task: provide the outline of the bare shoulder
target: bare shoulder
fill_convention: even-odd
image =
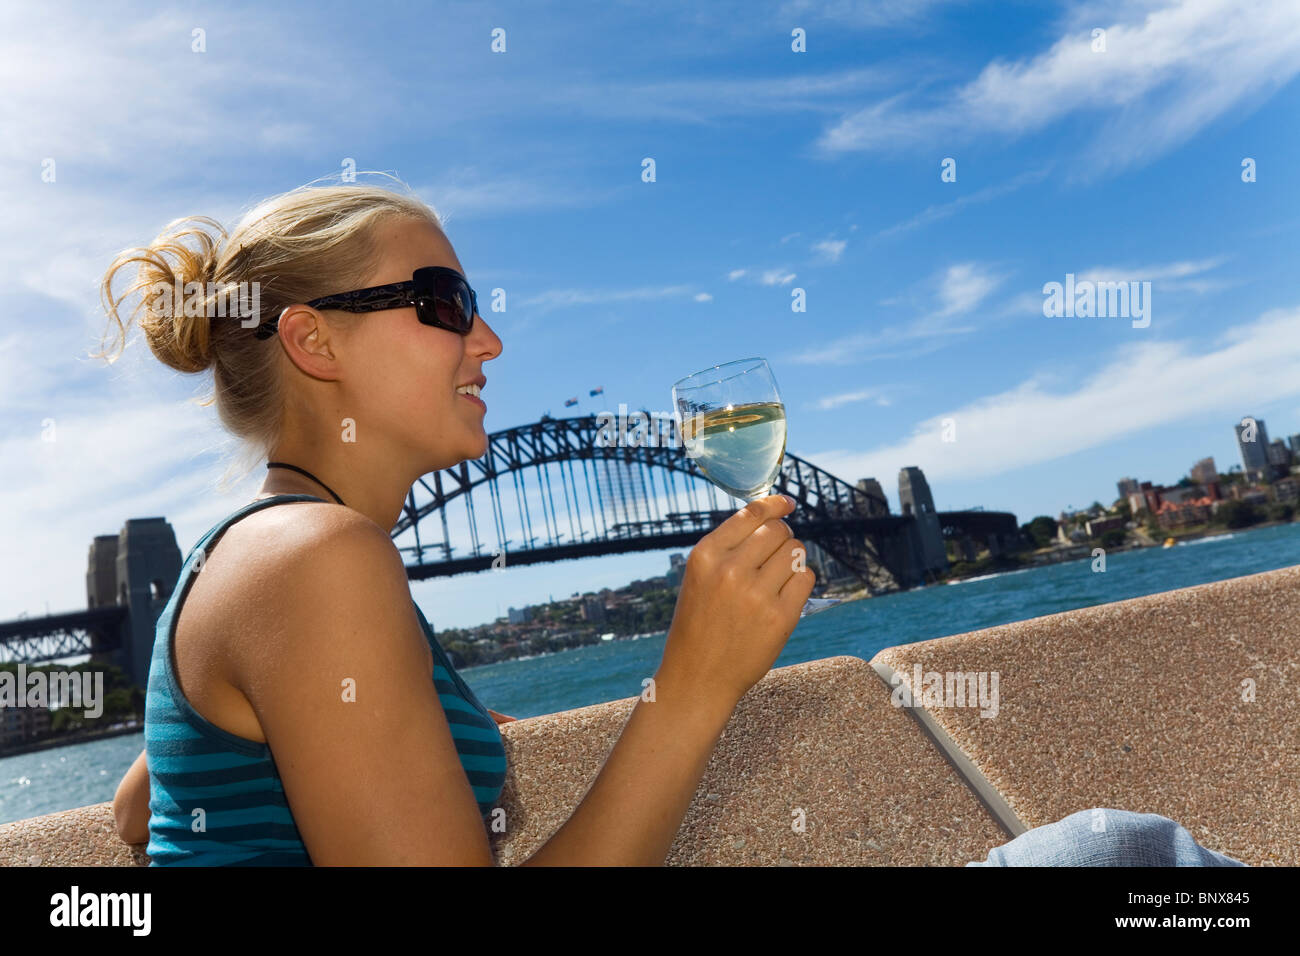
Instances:
[[[227,564],[237,563],[236,572],[257,592],[274,596],[277,604],[291,598],[296,589],[285,589],[284,584],[288,579],[300,583],[302,574],[346,573],[351,574],[398,572],[404,581],[404,571],[400,555],[388,534],[367,517],[351,509],[321,502],[298,502],[264,508],[249,515],[229,528],[223,537],[218,548]]]
[[[422,656],[429,652],[420,634],[403,562],[388,533],[358,511],[326,503],[298,502],[263,508],[231,526],[218,544],[203,574],[214,572],[209,582],[215,593],[240,596],[233,616],[242,623],[229,634],[233,661],[250,662],[256,670],[265,670],[270,654],[299,666],[312,663],[331,641],[350,641],[366,621],[379,633],[390,634]],[[246,684],[236,673],[230,675],[237,684]],[[412,630],[419,641],[410,641]]]

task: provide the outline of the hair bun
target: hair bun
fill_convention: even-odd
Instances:
[[[227,232],[219,223],[205,216],[172,221],[147,247],[128,250],[118,256],[103,280],[102,291],[110,315],[116,317],[117,303],[135,292],[142,292],[140,325],[152,352],[169,367],[185,373],[202,372],[212,365],[211,317],[215,303],[209,293]],[[111,282],[117,270],[133,263],[139,263],[136,279],[117,301],[112,297]]]

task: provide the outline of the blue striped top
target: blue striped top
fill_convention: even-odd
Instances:
[[[196,711],[182,693],[173,668],[171,648],[176,618],[194,579],[197,553],[207,555],[227,528],[255,510],[285,502],[323,499],[303,494],[282,494],[249,503],[217,524],[199,540],[185,560],[178,583],[158,620],[146,694],[145,747],[150,786],[149,856],[153,865],[311,866],[311,860],[294,821],[269,745],[240,737],[210,723]],[[439,644],[422,610],[414,606],[435,659],[432,681],[446,714],[458,754],[483,817],[488,816],[504,785],[506,766],[504,747],[495,721],[462,679]]]

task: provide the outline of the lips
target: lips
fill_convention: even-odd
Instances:
[[[469,400],[478,406],[481,410],[486,410],[486,405],[476,393],[480,391],[486,384],[486,377],[481,375],[469,381],[457,386],[457,394]]]

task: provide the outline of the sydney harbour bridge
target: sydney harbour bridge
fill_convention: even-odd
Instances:
[[[626,416],[621,405],[615,429],[609,415],[551,418],[493,433],[484,456],[420,478],[411,488],[392,535],[412,580],[621,553],[691,547],[742,505],[708,481],[681,446],[674,421],[641,412]],[[851,483],[787,451],[773,491],[790,495],[798,505],[786,519],[796,537],[809,545],[808,561],[820,579],[855,584],[873,594],[924,584],[948,566],[946,541],[967,557],[986,548],[994,555],[1014,545],[1019,534],[1014,514],[976,510],[938,513],[921,470],[905,467],[898,478],[902,514],[892,513],[878,482],[868,477]],[[112,656],[144,687],[156,621],[178,580],[182,559],[173,531],[164,518],[128,519],[119,535],[98,535],[91,546],[87,579],[88,609],[0,623],[0,660],[34,663],[79,655]],[[639,415],[651,428],[629,428]]]

